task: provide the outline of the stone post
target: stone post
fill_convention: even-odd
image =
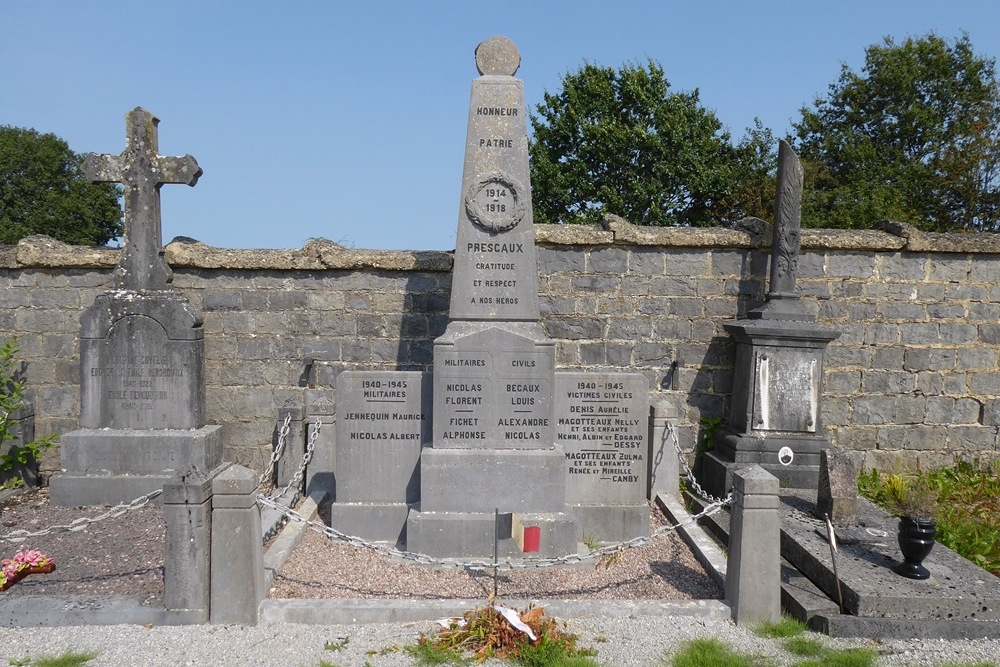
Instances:
[[[733,474],[733,499],[725,591],[727,602],[731,605],[733,621],[738,625],[780,620],[780,527],[778,509],[779,480],[756,464],[752,466],[735,470]]]
[[[673,441],[667,429],[668,422],[672,421],[675,429],[681,413],[673,401],[659,400],[651,405],[649,421],[649,432],[650,454],[648,458],[649,464],[649,497],[654,500],[657,494],[665,494],[676,498],[680,497],[679,477],[680,473],[680,465]]]
[[[317,500],[323,496],[335,497],[335,481],[336,459],[335,455],[336,407],[335,400],[324,391],[315,389],[305,389],[305,408],[303,425],[305,442],[307,443],[316,424],[320,422],[321,426],[311,461],[306,471],[305,482],[305,496],[316,496]]]
[[[243,466],[231,465],[212,480],[211,581],[211,624],[257,624],[260,603],[264,596],[264,575],[260,512],[256,502],[258,488],[257,473]]]
[[[300,402],[293,400],[288,401],[278,412],[277,428],[275,432],[274,447],[278,447],[281,428],[286,417],[290,415],[289,431],[286,438],[284,451],[276,466],[276,488],[283,488],[289,482],[301,463],[304,452],[304,436],[303,425],[304,409]]]
[[[170,613],[185,614],[185,623],[204,623],[209,620],[210,596],[212,509],[212,478],[230,465],[227,462],[208,474],[194,469],[180,472],[164,485],[162,499],[166,530],[164,561],[165,608]]]

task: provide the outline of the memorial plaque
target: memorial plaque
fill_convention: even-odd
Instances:
[[[556,440],[565,451],[567,480],[567,503],[583,505],[610,505],[644,503],[646,496],[646,466],[649,410],[648,381],[643,375],[631,373],[600,373],[560,372],[555,374],[555,428]]]
[[[553,443],[552,395],[553,349],[551,345],[538,346],[535,341],[501,329],[489,329],[458,338],[453,346],[438,346],[435,358],[435,400],[434,447],[550,448]]]
[[[88,340],[81,345],[82,370],[91,400],[84,401],[85,413],[80,414],[83,427],[123,429],[180,429],[197,428],[203,425],[204,399],[200,389],[203,385],[202,366],[198,362],[203,345],[202,340],[169,340],[163,326],[148,316],[125,316],[113,324],[107,338],[98,341]]]
[[[336,425],[336,499],[338,503],[416,503],[419,499],[419,461],[422,445],[430,440],[430,375],[419,372],[397,371],[344,371],[337,378]]]
[[[821,360],[817,351],[808,349],[801,350],[763,347],[755,351],[756,381],[754,385],[753,426],[754,430],[815,433],[817,429],[821,364]]]

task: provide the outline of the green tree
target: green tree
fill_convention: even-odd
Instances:
[[[672,92],[661,66],[651,59],[647,65],[626,65],[617,71],[587,63],[578,71],[564,76],[559,94],[547,93],[532,115],[531,172],[535,221],[542,223],[595,223],[606,213],[618,214],[634,224],[715,226],[720,220],[740,217],[741,199],[736,194],[736,180],[750,172],[759,176],[758,171],[739,161],[757,148],[752,137],[736,148],[715,114],[700,105],[698,90],[688,93]]]
[[[860,74],[843,65],[838,81],[830,85],[827,97],[814,100],[814,109],[803,108],[801,121],[794,126],[806,174],[803,213],[803,225],[865,229],[881,219],[903,220],[929,231],[996,230],[1000,227],[1000,93],[993,59],[976,56],[967,34],[951,42],[933,34],[896,44],[890,37],[866,49],[865,64]]]
[[[0,126],[0,244],[12,244],[31,234],[44,234],[67,243],[86,245],[102,245],[122,235],[122,217],[119,201],[120,188],[113,184],[91,184],[80,171],[83,156],[74,153],[65,141],[53,134],[41,134],[32,129]]]

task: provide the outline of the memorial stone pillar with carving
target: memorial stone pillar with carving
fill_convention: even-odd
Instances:
[[[523,520],[541,527],[540,555],[554,556],[577,551],[577,523],[566,504],[566,454],[555,442],[553,405],[555,345],[545,334],[540,323],[536,254],[532,216],[523,82],[513,76],[521,63],[515,44],[503,37],[490,37],[476,48],[476,65],[481,76],[473,82],[461,196],[449,325],[434,347],[432,446],[424,449],[420,462],[420,506],[411,510],[407,523],[407,549],[439,556],[493,556],[494,511],[518,513]],[[507,555],[516,555],[511,539],[503,544]]]
[[[800,249],[800,212],[803,172],[798,158],[787,142],[781,141],[779,149],[779,167],[769,289],[765,303],[749,313],[747,319],[723,324],[736,343],[735,373],[730,410],[727,422],[717,435],[715,448],[706,454],[703,468],[704,486],[713,495],[723,495],[730,488],[733,469],[757,463],[778,478],[782,487],[817,489],[820,452],[831,445],[823,433],[821,404],[824,353],[826,346],[840,333],[815,323],[815,318],[801,302],[797,288],[797,262]]]
[[[159,188],[165,183],[195,185],[202,171],[193,156],[167,157],[158,155],[157,118],[139,106],[126,116],[127,146],[121,155],[88,155],[82,170],[91,181],[122,183],[125,196],[125,237],[120,261],[112,276],[112,288],[97,297],[81,318],[80,353],[81,362],[80,429],[61,436],[61,474],[50,480],[52,503],[64,505],[105,505],[128,501],[162,487],[176,472],[194,467],[203,471],[213,470],[222,460],[221,426],[205,425],[204,345],[202,319],[183,296],[171,288],[172,274],[162,255]]]

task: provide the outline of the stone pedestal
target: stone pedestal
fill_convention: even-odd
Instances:
[[[553,409],[554,369],[554,342],[546,337],[538,322],[457,322],[452,322],[435,344],[433,423],[433,447],[424,449],[420,462],[421,493],[419,507],[412,509],[407,520],[407,550],[435,556],[484,557],[493,555],[495,511],[514,512],[542,530],[539,556],[557,556],[577,551],[577,522],[566,502],[566,458],[562,447],[555,443]],[[512,540],[505,539],[500,548],[507,557],[520,555]]]
[[[191,623],[206,623],[209,619],[211,586],[212,492],[213,479],[229,465],[225,464],[208,473],[194,470],[183,471],[164,484],[162,501],[166,528],[164,552],[164,602],[167,611],[189,614]]]
[[[820,452],[831,445],[823,433],[821,406],[824,350],[840,333],[811,322],[756,319],[724,324],[737,343],[733,390],[730,413],[726,425],[719,429],[715,448],[705,456],[702,469],[704,486],[710,494],[722,496],[732,484],[732,468],[757,464],[778,478],[783,487],[816,489],[818,481]]]
[[[213,624],[232,624],[255,625],[258,619],[259,606],[265,594],[263,556],[260,513],[256,500],[258,485],[256,471],[232,464],[212,479],[211,556],[211,600],[210,619]]]

